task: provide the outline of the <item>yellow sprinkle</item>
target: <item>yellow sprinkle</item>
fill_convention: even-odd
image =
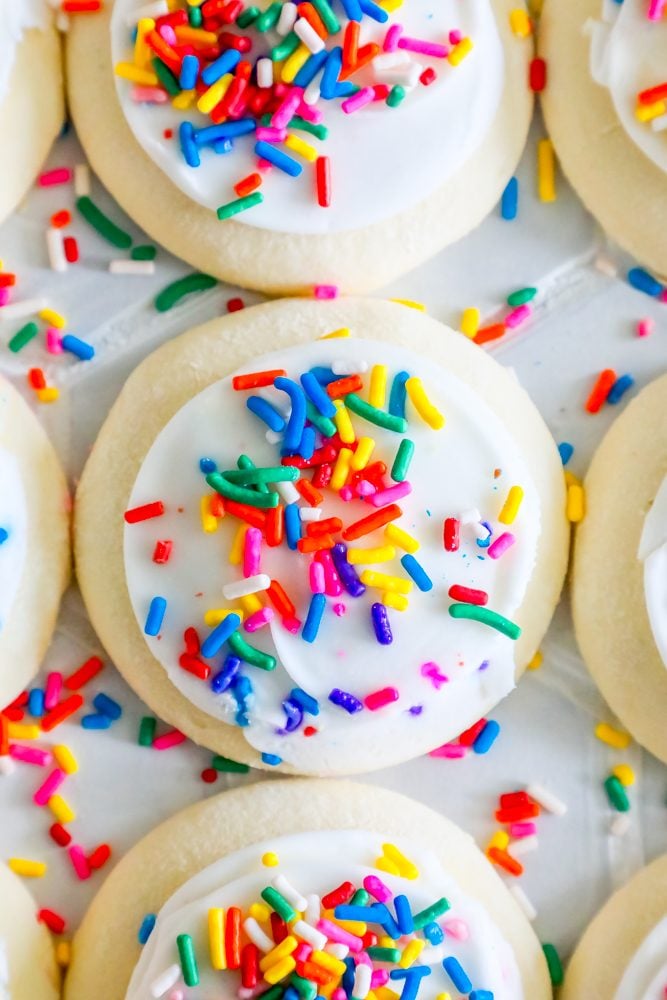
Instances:
[[[58,765],[66,774],[70,775],[76,773],[79,769],[78,761],[71,749],[65,745],[57,745],[52,748],[54,757]]]
[[[59,389],[55,387],[46,387],[41,389],[36,390],[36,394],[40,403],[51,403],[57,401],[59,397]]]
[[[15,874],[26,877],[43,877],[47,870],[47,866],[45,863],[23,858],[10,858],[8,862],[8,866]]]
[[[69,966],[71,959],[71,943],[66,940],[60,940],[56,942],[55,951],[56,962],[60,968],[66,968]]]
[[[378,987],[375,991],[376,996],[378,1000],[398,1000],[399,994],[387,987]],[[389,946],[393,946],[393,943]]]
[[[297,74],[311,56],[310,50],[302,43],[285,61],[282,67],[281,76],[281,80],[285,83],[293,83]]]
[[[213,32],[187,25],[180,25],[174,28],[176,36],[179,41],[186,41],[197,42],[204,46],[212,46],[217,45],[217,35]]]
[[[425,312],[427,311],[426,306],[422,303],[412,300],[400,298],[391,298],[390,301],[418,311]]]
[[[634,785],[636,780],[635,772],[631,766],[626,764],[621,764],[616,766],[612,769],[612,773],[620,782],[625,787],[630,787]]]
[[[602,742],[616,749],[625,749],[631,744],[631,738],[629,734],[623,731],[617,729],[606,723],[598,723],[595,728],[595,736]]]
[[[375,861],[375,867],[380,870],[399,877],[400,873],[398,866],[392,861],[383,855]]]
[[[218,529],[218,518],[211,513],[211,504],[212,496],[209,494],[202,496],[200,500],[200,514],[202,530],[206,533],[215,533]]]
[[[383,591],[381,599],[384,605],[400,612],[407,611],[409,604],[408,598],[400,594],[394,593],[387,591]]]
[[[567,490],[566,513],[568,521],[572,523],[578,523],[583,520],[585,513],[585,493],[582,485],[571,484]]]
[[[279,859],[277,854],[273,852],[266,852],[262,857],[262,864],[267,867],[276,867],[279,863]]]
[[[325,910],[323,914],[325,918],[329,920],[355,936],[362,937],[367,931],[367,925],[364,921],[336,919],[334,910]]]
[[[390,561],[394,559],[396,555],[396,551],[394,547],[390,545],[373,548],[352,548],[348,549],[347,556],[349,562],[354,565],[364,565],[382,563]]]
[[[358,442],[357,447],[352,457],[350,466],[353,471],[358,471],[366,467],[371,457],[376,444],[375,440],[369,437],[361,437]]]
[[[413,587],[412,581],[398,577],[370,570],[364,570],[360,576],[361,581],[368,586],[401,594],[407,595],[412,591]]]
[[[251,615],[258,611],[262,610],[263,606],[262,602],[256,594],[249,594],[239,598],[240,603],[245,613]]]
[[[445,423],[445,418],[436,407],[432,404],[427,395],[420,378],[414,376],[406,380],[406,390],[411,401],[423,421],[436,430],[441,429]]]
[[[394,943],[394,939],[387,935],[379,937],[378,945],[381,947],[393,947]]]
[[[286,938],[263,956],[260,960],[260,969],[263,971],[272,967],[279,963],[290,955],[297,948],[298,942],[296,937],[289,934]]]
[[[501,850],[506,850],[510,842],[509,834],[504,830],[499,829],[492,836],[487,846],[487,852],[492,848],[497,848]]]
[[[192,90],[185,90],[171,99],[171,104],[175,109],[184,111],[189,109],[193,105],[197,92],[193,88]]]
[[[343,975],[347,968],[343,962],[334,956],[322,951],[312,951],[311,960],[321,967],[337,975]]]
[[[463,334],[470,339],[474,338],[478,331],[480,322],[480,311],[475,307],[470,307],[465,309],[462,315],[460,323],[460,329]]]
[[[214,907],[208,910],[208,929],[209,949],[211,966],[216,970],[224,970],[227,968],[225,943],[225,916],[223,908]]]
[[[340,328],[322,336],[317,339],[322,340],[335,339],[342,338],[347,338],[351,336],[349,328]]]
[[[371,369],[368,400],[371,405],[379,409],[383,409],[385,405],[386,397],[387,376],[388,370],[386,365],[378,364]]]
[[[48,801],[48,805],[57,821],[63,825],[72,822],[76,819],[76,814],[67,801],[63,797],[58,794],[53,794]]]
[[[453,66],[457,66],[469,55],[473,48],[473,41],[468,37],[464,37],[452,50],[447,57],[449,62]]]
[[[204,617],[205,624],[210,627],[215,627],[219,624],[229,615],[233,613],[238,615],[243,622],[245,615],[243,608],[236,608],[234,609],[210,609],[205,612]]]
[[[141,86],[158,86],[158,79],[155,73],[151,70],[141,68],[130,63],[121,62],[115,65],[115,72],[117,76],[130,81]]]
[[[537,151],[538,195],[541,202],[552,202],[556,200],[555,176],[555,157],[553,145],[550,139],[546,138],[538,142]]]
[[[272,985],[287,977],[296,967],[296,962],[290,955],[267,969],[264,973],[264,979]]]
[[[567,486],[574,485],[581,485],[581,480],[572,472],[568,470],[564,470],[564,475],[565,481]]]
[[[38,725],[17,723],[9,721],[8,726],[8,736],[13,739],[22,740],[31,740],[38,739],[41,735],[41,730]]]
[[[217,81],[202,94],[197,101],[197,106],[198,110],[205,114],[209,114],[223,98],[233,79],[232,73],[227,73],[221,79]]]
[[[249,915],[260,923],[267,923],[270,919],[271,909],[263,903],[255,902],[249,908]]]
[[[56,328],[57,329],[64,329],[66,325],[66,318],[56,311],[46,307],[39,312],[39,318],[48,325]]]
[[[400,968],[408,968],[414,963],[421,953],[426,945],[426,942],[422,939],[414,939],[407,944],[402,953],[399,962]]]
[[[519,511],[524,495],[524,491],[521,486],[513,485],[509,491],[498,518],[501,523],[509,525],[513,523]]]
[[[532,670],[536,670],[540,668],[543,662],[543,654],[538,649],[534,655],[527,665],[527,669]]]
[[[452,1000],[451,995],[449,992],[443,992],[445,993],[441,993],[436,996],[436,1000]]]
[[[142,69],[148,69],[151,64],[152,51],[145,41],[146,35],[155,28],[155,21],[151,18],[140,18],[137,24],[137,32],[134,49],[134,63],[137,68]]]
[[[420,547],[420,542],[403,529],[392,523],[386,526],[384,531],[384,535],[386,539],[405,551],[412,554],[418,551]]]
[[[516,8],[511,11],[509,16],[511,29],[514,35],[521,38],[528,37],[532,32],[532,25],[527,13],[524,8]]]
[[[419,871],[415,864],[408,859],[394,844],[386,843],[381,846],[385,856],[397,866],[402,877],[412,880],[419,876]]]
[[[336,413],[334,417],[334,421],[342,442],[345,444],[350,444],[355,442],[355,434],[349,413],[341,400],[335,400],[334,405],[336,409]]]
[[[302,157],[307,161],[313,163],[318,157],[318,152],[316,148],[309,143],[294,134],[288,134],[284,142],[284,145]]]
[[[246,524],[240,524],[237,530],[229,553],[229,563],[232,565],[239,565],[242,563],[245,541],[245,537],[248,527]]]
[[[335,491],[340,490],[345,484],[350,472],[350,464],[353,453],[351,449],[342,447],[339,452],[334,466],[330,482],[330,488]]]
[[[667,105],[664,100],[660,100],[648,105],[638,104],[635,110],[635,115],[639,122],[645,123],[663,115],[667,110]]]
[[[393,13],[401,7],[404,1],[405,0],[379,0],[378,6],[379,6],[383,9],[389,13]]]

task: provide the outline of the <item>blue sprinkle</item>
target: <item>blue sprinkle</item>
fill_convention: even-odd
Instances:
[[[630,285],[636,289],[652,297],[658,297],[662,293],[664,286],[648,272],[642,268],[636,267],[630,270],[627,275],[627,279]]]
[[[309,643],[315,642],[326,606],[326,596],[323,594],[312,594],[305,622],[302,631],[302,639]]]
[[[0,545],[7,541],[9,537],[9,532],[7,529],[0,527]]]
[[[371,906],[366,906],[347,904],[336,905],[334,912],[335,920],[350,920],[366,922],[372,918]]]
[[[193,137],[198,147],[215,143],[220,140],[227,140],[254,132],[256,128],[255,119],[247,118],[216,125],[208,126],[195,131]]]
[[[179,77],[179,84],[182,90],[191,90],[195,88],[196,83],[199,70],[199,59],[194,55],[188,54],[183,57],[181,65],[181,71]]]
[[[209,474],[217,471],[217,463],[213,460],[209,458],[203,457],[199,460],[199,465],[200,471],[204,474]]]
[[[431,945],[436,946],[444,940],[445,935],[440,925],[433,921],[426,924],[423,930],[424,936],[427,938]]]
[[[422,566],[412,554],[407,554],[402,557],[400,561],[404,569],[412,579],[420,591],[425,592],[432,590],[433,586],[432,581]]]
[[[575,449],[571,443],[567,442],[562,442],[558,445],[558,449],[563,466],[566,466],[572,457]]]
[[[396,940],[401,937],[400,929],[393,916],[385,904],[377,902],[371,905],[371,909],[374,914],[374,918],[383,928],[388,936]]]
[[[188,121],[183,121],[179,127],[179,139],[181,151],[188,166],[195,168],[200,166],[201,161],[198,149],[195,140],[195,132],[193,124]]]
[[[300,705],[288,698],[282,701],[282,707],[286,717],[286,721],[284,727],[275,731],[280,735],[283,735],[294,732],[299,728],[303,720],[304,712]]]
[[[213,152],[218,155],[224,155],[232,152],[234,148],[234,141],[230,138],[223,138],[214,141],[211,145]]]
[[[468,995],[472,990],[472,984],[464,970],[458,961],[453,955],[443,960],[443,967],[457,990],[462,993]]]
[[[295,688],[290,693],[290,699],[301,707],[305,713],[309,714],[315,717],[319,715],[320,709],[318,701],[300,688]]]
[[[311,55],[296,75],[293,82],[293,86],[305,89],[315,78],[324,65],[328,57],[328,52],[325,48],[318,53]]]
[[[282,758],[278,755],[265,752],[261,754],[261,758],[264,763],[272,766],[276,766],[282,763]]]
[[[311,459],[315,451],[316,437],[315,428],[309,425],[304,427],[301,440],[299,447],[299,453],[303,459],[307,461]]]
[[[401,371],[395,375],[390,392],[388,411],[392,415],[405,418],[406,397],[407,393],[405,387],[406,383],[410,376],[407,371]]]
[[[298,449],[301,442],[306,419],[306,398],[301,386],[286,377],[280,376],[274,380],[274,385],[277,390],[285,392],[289,398],[292,406],[291,412],[284,435],[283,446],[286,454],[294,454]]]
[[[342,47],[336,46],[330,50],[322,75],[320,85],[320,92],[323,99],[330,100],[334,99],[337,85],[342,67]],[[361,20],[361,12],[359,7],[360,17],[354,17],[348,12],[346,7],[346,12],[351,20]],[[357,0],[353,2],[358,6]],[[350,0],[346,1],[350,4]]]
[[[321,386],[313,372],[306,372],[301,377],[300,381],[306,394],[318,411],[326,418],[333,419],[336,413],[336,409],[331,399]]]
[[[154,928],[157,918],[155,914],[147,914],[143,919],[139,929],[137,937],[140,944],[145,945],[149,938]]]
[[[517,217],[518,207],[518,201],[519,183],[517,177],[512,177],[508,182],[501,196],[501,216],[503,220],[512,221]]]
[[[354,984],[355,974],[355,967],[354,960],[349,956],[343,961],[346,966],[346,971],[343,975],[341,982],[342,987],[350,998],[351,997]]]
[[[111,727],[112,721],[108,716],[101,714],[89,714],[81,717],[81,725],[84,729],[95,730],[105,730]]]
[[[230,654],[225,660],[221,669],[211,678],[210,685],[215,694],[221,694],[230,687],[239,671],[241,665],[241,661],[239,657]]]
[[[412,933],[414,929],[413,914],[407,896],[401,894],[394,897],[394,905],[396,916],[396,920],[401,934],[406,935]]]
[[[234,70],[238,64],[241,58],[241,52],[235,49],[226,49],[218,59],[205,67],[201,74],[202,82],[208,87],[218,81],[226,74]]]
[[[252,395],[247,398],[246,403],[247,408],[273,431],[277,433],[281,433],[285,429],[286,423],[284,419],[277,409],[270,402],[259,396]]]
[[[494,1000],[494,996],[493,992],[486,990],[473,990],[469,996],[469,1000]]]
[[[265,160],[283,172],[292,177],[299,177],[303,170],[302,165],[292,157],[274,145],[263,140],[256,142],[254,151],[257,156]]]
[[[363,17],[363,11],[359,0],[341,0],[342,5],[349,20],[356,21],[361,21]]]
[[[296,989],[292,986],[288,986],[282,996],[282,1000],[300,1000],[300,995]]]
[[[354,695],[337,688],[333,688],[327,699],[337,706],[344,709],[349,714],[355,714],[363,709],[363,704]]]
[[[360,5],[363,13],[379,23],[385,23],[388,21],[389,17],[388,13],[373,0],[359,0]]]
[[[206,658],[210,658],[218,653],[224,644],[235,631],[239,628],[241,621],[239,615],[232,613],[226,616],[213,630],[204,641],[201,646],[201,655]]]
[[[297,503],[286,504],[284,513],[285,531],[288,548],[293,551],[297,549],[297,544],[302,536],[302,530],[300,514],[300,509]]]
[[[42,689],[37,688],[31,690],[29,694],[28,705],[29,714],[35,718],[41,718],[44,714],[44,693]]]
[[[405,981],[403,989],[401,993],[401,1000],[414,1000],[417,996],[422,979],[431,974],[432,969],[428,966],[413,966],[406,969],[393,969],[390,974],[391,979],[396,980],[404,979]]]
[[[235,717],[236,724],[241,727],[247,727],[249,724],[247,700],[253,691],[251,680],[244,675],[238,674],[232,685],[231,690],[237,704],[237,711]]]
[[[63,349],[73,354],[81,360],[87,361],[92,359],[95,355],[95,350],[93,346],[77,337],[67,333],[61,340],[61,345]]]
[[[167,602],[165,598],[156,595],[151,601],[144,628],[144,634],[151,636],[157,636],[162,626],[167,606]]]
[[[485,754],[491,749],[500,732],[500,725],[496,722],[492,720],[488,721],[473,743],[473,751],[477,754]]]
[[[340,376],[336,375],[331,369],[323,366],[315,366],[310,369],[310,373],[315,377],[320,384],[325,386],[332,382],[337,380]]]
[[[610,390],[607,397],[607,402],[613,405],[618,404],[624,395],[635,383],[633,376],[629,374],[624,374],[617,379]]]
[[[122,709],[121,705],[109,696],[101,692],[93,698],[93,705],[98,712],[105,715],[113,721],[118,720],[122,715]]]

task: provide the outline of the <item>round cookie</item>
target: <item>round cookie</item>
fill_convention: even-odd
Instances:
[[[161,347],[131,375],[100,434],[80,481],[75,508],[75,543],[78,580],[95,629],[127,681],[158,715],[213,751],[258,766],[268,765],[299,773],[352,773],[390,765],[432,750],[477,722],[510,690],[539,645],[559,595],[567,559],[569,531],[565,517],[562,468],[553,441],[530,400],[511,375],[469,341],[417,311],[378,300],[282,300],[219,318]],[[250,632],[250,618],[258,609],[253,597],[240,636],[272,657],[240,671],[253,691],[249,726],[231,673],[218,677],[224,654],[217,639],[225,613],[243,602],[221,587],[237,587],[243,568],[229,563],[244,512],[223,500],[229,517],[200,523],[200,503],[208,485],[199,460],[231,462],[243,451],[268,468],[281,460],[260,422],[246,406],[246,394],[232,389],[231,372],[284,368],[296,379],[305,366],[321,373],[323,361],[361,368],[368,362],[386,361],[388,384],[409,367],[423,377],[423,387],[435,389],[447,419],[443,430],[433,431],[408,404],[408,433],[415,446],[413,465],[414,498],[406,487],[397,509],[379,495],[375,506],[324,488],[323,517],[338,516],[349,526],[374,512],[395,522],[423,542],[415,558],[392,541],[384,564],[369,564],[364,548],[388,545],[382,527],[366,535],[336,533],[335,558],[346,545],[362,580],[369,585],[358,600],[332,578],[327,599],[309,593],[309,538],[301,539],[301,555],[283,545],[262,547],[262,569],[280,582],[297,607],[285,610],[275,593],[262,594],[270,629]],[[470,612],[470,604],[448,611],[451,585],[488,586],[488,606],[523,629],[519,637],[453,615]],[[515,525],[482,525],[476,503],[495,519],[512,485],[523,482],[525,497]],[[377,438],[377,457],[391,465],[399,436],[353,416],[357,434]],[[492,529],[498,539],[506,526],[517,542],[501,559],[483,557]],[[460,513],[475,521],[460,527],[460,547],[443,548],[443,521]],[[327,607],[319,637],[305,642],[308,607],[320,601]],[[424,594],[408,575],[416,560],[433,576],[433,590]],[[386,610],[394,641],[388,645],[374,629],[375,604]],[[130,510],[163,500],[164,515],[140,520]],[[155,597],[167,602],[163,625],[148,628]],[[373,571],[384,571],[397,593],[385,594]],[[304,536],[313,535],[306,519],[308,503],[298,509]],[[327,333],[349,327],[352,337],[327,339]],[[238,669],[243,650],[221,669]],[[248,570],[254,582],[245,593],[267,587]],[[226,428],[206,441],[203,428]],[[318,700],[314,710],[304,697],[304,691]],[[410,593],[407,613],[396,610]],[[269,346],[275,354],[257,359]],[[384,485],[405,486],[386,477]]]
[[[165,121],[176,138],[164,140],[161,131],[139,140],[135,133],[137,113],[145,121],[156,108],[147,105],[138,110],[126,96],[132,85],[123,79],[121,92],[135,123],[131,129],[117,93],[109,28],[120,0],[95,17],[77,19],[68,34],[67,50],[70,105],[78,133],[96,173],[129,215],[160,243],[193,266],[222,279],[275,294],[300,294],[318,285],[335,285],[347,293],[363,293],[384,285],[475,228],[497,202],[522,153],[532,112],[532,96],[526,82],[533,41],[513,36],[508,17],[515,0],[475,0],[467,12],[449,0],[436,8],[419,0],[416,12],[402,8],[403,19],[431,43],[448,45],[447,32],[461,23],[484,24],[486,49],[472,50],[459,66],[410,51],[413,65],[435,68],[440,77],[427,88],[419,84],[399,108],[363,108],[348,116],[329,105],[324,108],[324,124],[341,133],[331,158],[332,196],[330,208],[321,208],[315,201],[315,165],[288,148],[278,147],[305,168],[300,178],[287,177],[274,167],[263,181],[264,203],[221,223],[214,209],[235,199],[234,184],[257,170],[252,136],[241,136],[230,155],[214,158],[225,181],[192,197],[192,189],[212,163],[210,149],[203,149],[201,166],[190,169],[178,187],[177,166],[161,167],[166,148],[177,148],[179,123],[190,120],[196,127],[210,122],[200,111],[176,112]],[[387,25],[363,18],[361,42],[382,43]],[[275,32],[257,35],[251,26],[241,33],[255,40],[251,57],[281,40]],[[321,144],[307,132],[297,133],[325,156],[332,137]],[[462,71],[473,90],[448,90]],[[132,49],[121,44],[116,62],[132,61]],[[384,116],[395,115],[398,132],[388,134]],[[447,121],[435,143],[432,121]],[[376,170],[371,140],[381,146]],[[358,82],[371,85],[374,79],[364,70]],[[452,148],[438,159],[440,147],[445,138]],[[133,10],[133,0],[122,0],[123,12]],[[478,92],[477,73],[489,86]],[[413,114],[418,114],[419,131],[414,132]]]
[[[642,390],[613,424],[595,454],[585,481],[587,512],[576,533],[573,568],[572,605],[578,643],[589,670],[614,713],[639,742],[663,761],[667,761],[667,736],[664,729],[664,713],[667,706],[667,670],[657,646],[647,612],[640,545],[645,522],[667,472],[667,416],[664,403],[667,386],[667,376],[662,376]]]
[[[635,118],[636,93],[663,82],[660,62],[643,50],[645,29],[656,33],[657,44],[664,54],[666,25],[647,20],[648,2],[629,0],[621,6],[598,0],[546,0],[540,23],[538,47],[548,66],[548,84],[541,97],[547,127],[565,174],[585,204],[612,240],[660,275],[667,273],[667,208],[664,201],[667,190],[667,145],[663,132],[652,132],[650,122],[639,124]],[[606,86],[592,78],[590,47],[595,46],[596,75],[611,74]],[[603,11],[620,21],[615,30],[603,21]]]
[[[0,864],[0,959],[0,996],[13,1000],[56,1000],[60,995],[60,978],[55,959],[52,943],[47,928],[36,920],[36,904],[20,879],[4,865]]]
[[[518,1000],[519,996],[540,1000],[553,996],[538,939],[502,883],[469,836],[435,812],[393,792],[350,783],[294,780],[262,783],[231,791],[189,808],[167,821],[131,850],[110,875],[91,906],[74,941],[72,959],[65,985],[65,1000],[114,1000],[148,994],[126,991],[141,952],[136,932],[146,914],[158,914],[170,897],[193,878],[200,879],[204,869],[229,857],[226,880],[239,875],[235,887],[245,897],[250,890],[243,880],[248,871],[253,871],[253,885],[266,885],[282,873],[302,893],[323,892],[340,884],[339,870],[346,869],[354,879],[363,866],[373,868],[373,847],[380,855],[385,841],[417,851],[412,859],[420,870],[443,871],[457,885],[451,900],[452,931],[462,893],[482,906],[489,917],[505,941],[508,970],[507,989],[496,982],[498,1000]],[[336,852],[315,854],[309,841],[319,840],[318,833],[334,829],[352,848],[345,858]],[[377,871],[395,890],[417,898],[421,880],[397,879]],[[259,855],[274,848],[279,862],[282,849],[286,864],[262,869]],[[195,931],[201,976],[209,968],[200,933],[206,918]],[[160,915],[146,950],[159,945],[163,926]],[[431,983],[443,977],[440,959],[434,962]],[[449,952],[460,956],[459,945],[450,937],[446,943]],[[252,889],[248,899],[236,897],[242,907],[254,900]],[[431,900],[442,893],[434,886],[430,893],[425,896]],[[519,975],[523,993],[510,982]],[[473,976],[478,963],[470,963],[470,972]],[[429,867],[425,854],[435,855]],[[471,942],[476,927],[470,922]]]
[[[568,966],[560,1000],[578,1000],[582,997],[592,1000],[660,1000],[667,984],[667,968],[665,948],[665,915],[667,911],[667,856],[663,856],[639,872],[621,889],[615,893],[596,916],[584,934]]]
[[[22,398],[7,380],[0,376],[0,556],[0,707],[8,704],[21,692],[35,675],[51,638],[62,594],[69,580],[70,563],[69,512],[70,503],[66,481],[54,450],[41,426]]]
[[[5,3],[0,9],[0,129],[2,133],[4,153],[0,167],[0,223],[14,210],[31,186],[63,124],[64,118],[64,87],[62,74],[60,37],[53,23],[53,14],[46,0],[22,0],[21,4]]]

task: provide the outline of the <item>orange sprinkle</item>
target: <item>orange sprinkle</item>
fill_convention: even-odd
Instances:
[[[616,372],[612,369],[604,369],[599,375],[587,400],[585,406],[586,411],[592,414],[596,413],[600,410],[617,378]]]
[[[305,19],[322,39],[326,40],[328,36],[328,32],[319,14],[310,2],[305,2],[298,5],[297,9],[299,16]]]
[[[234,189],[235,193],[240,197],[244,197],[251,193],[260,187],[262,183],[262,176],[258,173],[252,173],[235,184]]]
[[[52,227],[57,228],[63,228],[67,226],[71,223],[71,213],[67,210],[62,210],[55,213],[51,216],[50,222]]]
[[[473,339],[476,344],[481,345],[499,339],[506,333],[505,323],[501,322],[480,328]]]
[[[522,864],[514,858],[507,852],[497,847],[490,847],[487,854],[490,860],[513,876],[519,876],[523,873],[524,869]]]
[[[356,66],[358,51],[358,43],[360,31],[360,22],[350,21],[345,30],[343,45],[342,64],[343,70],[350,69]]]
[[[295,484],[297,490],[310,506],[315,507],[320,505],[323,501],[323,496],[312,484],[308,479],[300,479]]]

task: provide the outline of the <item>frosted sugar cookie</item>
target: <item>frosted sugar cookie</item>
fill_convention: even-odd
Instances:
[[[31,185],[63,123],[64,107],[60,39],[53,22],[53,12],[47,0],[3,0],[0,4],[0,134],[2,138],[2,155],[0,163],[0,222],[13,211]]]
[[[642,870],[608,901],[589,926],[577,948],[566,972],[561,1000],[580,1000],[583,996],[590,1000],[662,1000],[667,990],[667,856],[663,856]]]
[[[68,72],[71,108],[78,132],[96,172],[126,211],[156,239],[197,268],[226,280],[271,292],[299,294],[321,284],[364,293],[389,281],[467,233],[485,217],[498,200],[522,152],[533,107],[527,75],[533,39],[514,36],[508,19],[516,0],[437,0],[413,0],[400,6],[364,0],[320,0],[305,7],[289,2],[259,3],[178,0],[175,4],[109,0],[104,13],[73,24],[68,40]]]
[[[48,932],[43,924],[38,923],[36,904],[18,876],[12,873],[4,864],[0,864],[0,999],[5,1000],[57,1000],[60,994],[59,977],[51,941]]]
[[[564,171],[583,201],[612,239],[662,276],[667,272],[667,103],[667,78],[664,71],[664,54],[667,48],[667,26],[661,0],[625,0],[621,5],[610,0],[546,0],[540,25],[539,47],[548,65],[548,86],[541,96],[547,125]]]
[[[161,347],[129,378],[92,452],[79,487],[76,505],[76,555],[82,592],[98,634],[127,680],[159,715],[214,751],[257,765],[281,766],[289,771],[330,774],[380,768],[431,750],[472,725],[510,690],[543,637],[561,588],[567,553],[562,471],[555,447],[535,408],[514,378],[470,342],[416,311],[388,302],[283,300],[217,319]],[[347,327],[353,336],[316,339]]]
[[[552,994],[544,958],[534,933],[512,897],[469,836],[435,812],[393,792],[344,782],[276,781],[231,791],[185,810],[152,832],[119,863],[94,901],[76,937],[64,1000],[143,1000],[151,997],[278,996],[292,988],[305,997],[336,995],[341,982],[361,997],[462,995],[478,1000],[547,1000]],[[146,944],[141,948],[136,935],[140,927]]]
[[[19,694],[35,674],[52,635],[61,596],[69,577],[70,556],[69,533],[69,498],[66,483],[55,453],[44,431],[26,404],[9,382],[0,376],[0,707],[5,706]]]
[[[667,736],[664,725],[667,697],[667,482],[667,376],[662,376],[644,389],[613,424],[597,451],[585,481],[587,513],[577,531],[574,562],[572,601],[577,638],[586,663],[609,705],[635,738],[663,761],[667,761]]]

